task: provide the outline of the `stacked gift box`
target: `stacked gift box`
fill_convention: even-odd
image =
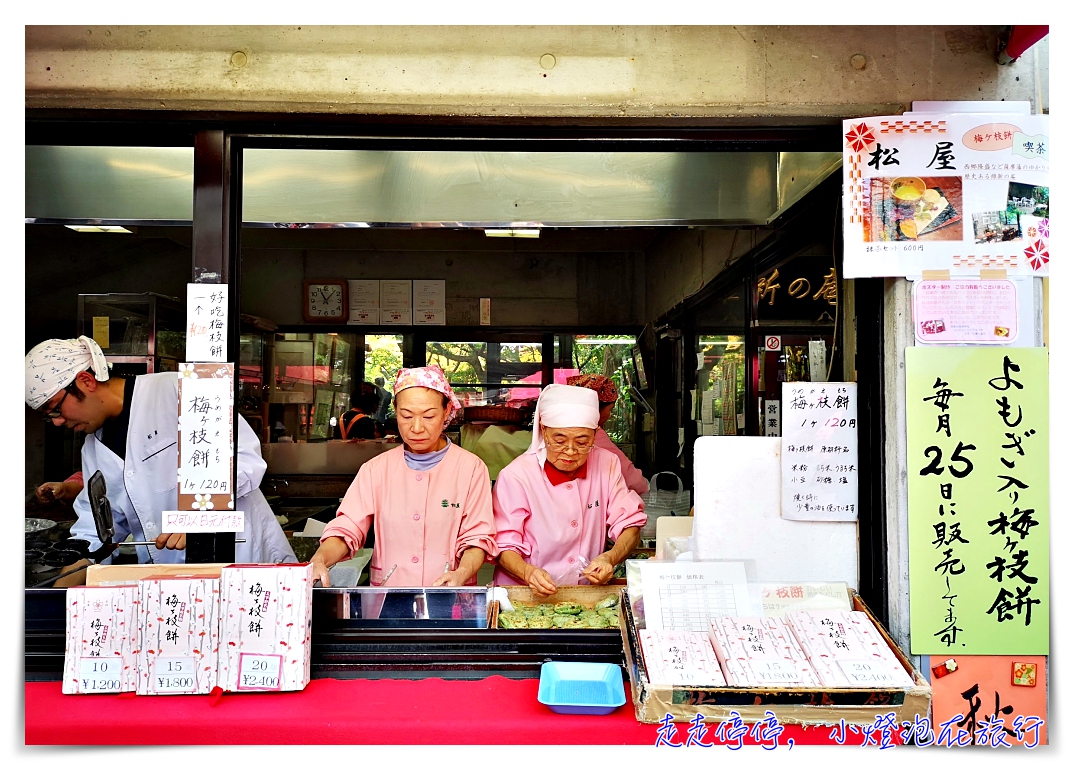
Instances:
[[[218,686],[227,692],[303,690],[310,678],[310,632],[312,613],[312,566],[306,565],[232,565],[221,568],[219,577],[150,576],[131,584],[69,588],[67,594],[67,639],[63,693],[136,692],[140,694],[206,694]]]
[[[792,611],[784,617],[719,617],[710,619],[709,633],[639,630],[638,636],[650,684],[754,688],[779,688],[826,687],[839,688],[914,687],[913,682],[882,636],[863,611]]]
[[[712,646],[705,633],[686,631],[658,631],[640,630],[639,636],[649,675],[649,680],[652,684],[667,685],[724,686],[726,682]]]

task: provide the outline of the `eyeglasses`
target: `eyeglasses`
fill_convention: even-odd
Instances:
[[[572,449],[581,454],[587,454],[594,446],[591,439],[566,440],[559,440],[553,439],[545,441],[547,446],[557,451],[564,452]]]
[[[65,390],[63,396],[60,400],[50,411],[42,413],[42,419],[46,422],[50,422],[58,418],[63,417],[61,410],[63,404],[70,391]]]

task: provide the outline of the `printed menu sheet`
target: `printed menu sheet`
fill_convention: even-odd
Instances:
[[[640,563],[647,628],[652,631],[666,630],[708,632],[709,620],[714,617],[759,613],[748,592],[744,562],[690,562]]]

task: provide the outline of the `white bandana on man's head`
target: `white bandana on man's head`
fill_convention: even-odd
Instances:
[[[596,429],[599,424],[600,405],[596,391],[583,387],[555,384],[550,384],[542,390],[536,406],[532,440],[527,454],[535,454],[543,467],[546,457],[546,449],[541,427],[570,428],[585,428]]]
[[[32,408],[37,410],[73,381],[80,372],[92,369],[97,381],[105,381],[109,379],[108,365],[100,346],[93,340],[85,336],[74,339],[49,339],[35,346],[25,357],[25,401]]]

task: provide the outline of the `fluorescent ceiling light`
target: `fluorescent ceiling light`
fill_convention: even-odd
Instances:
[[[124,233],[131,234],[132,231],[120,226],[98,225],[99,226],[85,225],[66,225],[66,227],[78,232],[95,232],[118,233]]]
[[[634,338],[593,339],[584,339],[576,339],[574,344],[599,345],[634,345],[636,341]]]
[[[530,238],[538,238],[540,235],[540,229],[485,229],[485,235],[488,237],[507,237]]]

